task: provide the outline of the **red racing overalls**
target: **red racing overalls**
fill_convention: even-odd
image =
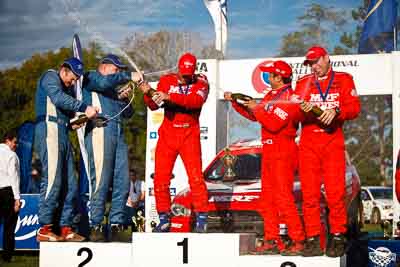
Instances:
[[[297,81],[295,93],[299,98],[318,106],[322,109],[332,109],[339,108],[339,113],[328,127],[322,126],[317,118],[310,112],[306,114],[302,113],[302,130],[299,148],[299,166],[301,185],[303,197],[303,208],[305,228],[307,237],[319,236],[321,230],[320,209],[321,184],[324,184],[329,214],[330,233],[346,233],[347,216],[345,206],[345,147],[342,127],[345,120],[355,119],[360,111],[360,103],[351,74],[340,72],[335,72],[330,69],[325,77],[317,79],[314,74],[307,75]]]
[[[208,194],[202,172],[202,170],[199,118],[201,109],[207,98],[209,90],[209,86],[206,76],[200,74],[195,76],[196,77],[193,83],[188,85],[180,84],[176,74],[168,74],[161,77],[156,90],[170,94],[170,101],[164,105],[164,119],[158,131],[159,135],[155,153],[155,165],[154,188],[157,212],[160,213],[170,213],[171,200],[169,188],[173,168],[178,154],[182,158],[188,177],[190,189],[192,193],[194,210],[196,212],[207,212],[208,200]],[[156,110],[158,106],[149,96],[145,95],[144,100],[147,106],[152,110]]]
[[[232,104],[236,111],[252,121],[258,121],[262,127],[262,141],[263,145],[262,156],[261,177],[262,181],[261,198],[261,211],[264,221],[264,240],[279,240],[279,223],[283,222],[287,225],[290,238],[295,241],[299,241],[304,240],[304,233],[302,225],[295,203],[293,192],[294,175],[297,168],[298,159],[297,156],[297,147],[295,140],[298,118],[296,118],[298,111],[297,107],[289,102],[290,98],[293,93],[290,85],[286,85],[276,90],[271,90],[256,107],[254,110],[250,111],[232,100]]]

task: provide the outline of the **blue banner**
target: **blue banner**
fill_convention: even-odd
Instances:
[[[39,207],[39,194],[21,194],[21,209],[18,218],[15,231],[16,249],[27,250],[35,250],[39,249],[39,244],[36,240],[36,233],[40,226],[39,223],[38,213]],[[0,248],[2,248],[3,230],[3,226],[1,223],[0,228]]]
[[[20,193],[34,193],[34,187],[31,174],[32,170],[32,149],[34,136],[34,132],[35,124],[32,122],[24,122],[18,129],[18,144],[16,152],[19,158],[20,164]]]
[[[362,54],[362,53],[366,53],[389,52],[395,50],[394,43],[394,29],[396,24],[397,16],[397,0],[371,0],[368,9],[367,15],[365,19],[362,33],[360,38],[358,52]]]

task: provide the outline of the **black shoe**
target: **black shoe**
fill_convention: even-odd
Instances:
[[[323,251],[321,249],[320,244],[320,240],[319,236],[313,236],[315,237],[310,237],[306,239],[304,244],[304,248],[301,255],[305,257],[320,256],[324,255]]]
[[[90,228],[90,234],[89,238],[91,242],[106,242],[104,229],[102,225],[97,225]]]
[[[302,241],[295,241],[291,240],[287,246],[282,250],[281,250],[280,254],[283,256],[298,256],[302,255],[304,248],[304,242]]]
[[[340,233],[338,233],[330,235],[326,249],[325,254],[329,257],[340,257],[344,255],[345,254],[346,246],[346,241],[344,235]]]
[[[123,226],[119,224],[112,224],[111,227],[111,242],[129,242],[130,234],[129,234],[123,230],[125,230]]]
[[[2,258],[4,262],[8,263],[12,262],[11,261],[12,256],[8,255],[5,255],[3,254]]]

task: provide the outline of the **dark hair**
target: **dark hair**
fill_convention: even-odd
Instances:
[[[63,63],[61,66],[61,68],[65,68],[72,72],[71,65],[67,64],[68,63]]]
[[[282,77],[282,80],[284,84],[287,84],[292,83],[292,76],[288,77]]]
[[[137,173],[136,172],[134,169],[130,169],[129,174],[131,176],[136,176]]]
[[[17,129],[15,128],[13,128],[9,130],[3,135],[2,142],[6,142],[8,140],[10,141],[14,139],[15,138],[17,138]]]

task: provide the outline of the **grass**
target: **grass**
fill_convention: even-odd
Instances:
[[[16,251],[15,254],[10,263],[5,263],[0,260],[0,266],[9,267],[39,267],[39,251]]]

